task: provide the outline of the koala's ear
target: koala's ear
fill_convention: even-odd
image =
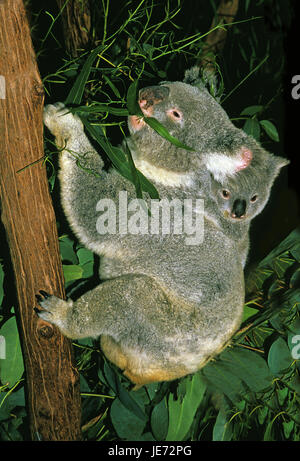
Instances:
[[[147,109],[152,106],[168,98],[169,94],[170,91],[168,87],[160,85],[161,86],[154,86],[146,87],[140,90],[139,93],[139,103],[142,109]]]
[[[272,155],[270,157],[269,164],[270,162],[270,167],[273,173],[274,179],[278,176],[282,168],[287,165],[291,163],[290,162],[288,159],[278,156]]]
[[[234,156],[229,156],[225,154],[215,153],[208,154],[204,159],[205,165],[208,170],[212,173],[215,180],[222,183],[229,177],[233,177],[236,173],[247,168],[251,163],[253,156],[253,154],[251,150],[245,147],[242,147],[236,152]]]

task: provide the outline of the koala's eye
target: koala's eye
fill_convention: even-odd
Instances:
[[[183,119],[183,114],[177,109],[170,109],[167,113],[169,117],[173,119],[174,120],[179,121]]]
[[[250,202],[254,203],[255,202],[257,201],[258,195],[256,194],[251,197]]]
[[[230,197],[230,192],[228,190],[224,189],[221,193],[223,198],[225,199],[229,199]]]

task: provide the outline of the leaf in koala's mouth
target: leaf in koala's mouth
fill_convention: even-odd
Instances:
[[[143,117],[144,121],[154,130],[161,136],[173,144],[177,147],[187,150],[192,151],[196,150],[186,145],[171,135],[165,127],[156,119],[152,117]]]

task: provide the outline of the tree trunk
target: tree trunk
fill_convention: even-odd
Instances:
[[[215,54],[221,52],[225,44],[226,38],[228,31],[228,27],[218,28],[210,33],[207,37],[204,44],[201,60],[199,66],[207,71],[207,72],[214,73],[216,69],[215,62]],[[215,16],[212,22],[210,29],[211,30],[219,24],[231,24],[234,20],[237,14],[239,5],[239,0],[221,0]]]
[[[63,26],[63,30],[66,48],[72,57],[77,57],[80,50],[84,50],[88,44],[90,39],[91,23],[91,15],[90,11],[89,0],[69,0],[65,6],[65,0],[57,0],[58,8],[63,11],[61,15]]]
[[[25,366],[27,390],[27,404],[32,438],[36,440],[77,440],[81,439],[80,426],[80,398],[78,373],[74,367],[71,343],[59,333],[57,329],[38,318],[34,310],[36,304],[35,295],[41,289],[63,298],[64,292],[62,267],[59,252],[56,222],[48,187],[45,165],[36,161],[43,157],[43,128],[42,115],[44,94],[33,51],[28,23],[22,0],[0,0],[0,69],[2,89],[0,93],[0,182],[1,216],[6,232],[15,276],[15,283],[18,300],[18,309],[17,314]],[[5,89],[3,84],[5,78]]]

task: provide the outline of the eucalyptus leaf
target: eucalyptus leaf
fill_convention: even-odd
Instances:
[[[99,144],[104,151],[108,156],[116,169],[121,175],[134,184],[134,179],[132,176],[132,170],[129,164],[126,159],[124,152],[119,148],[114,147],[110,145],[103,134],[101,127],[92,125],[88,122],[87,118],[80,116],[81,119],[88,131],[92,136]],[[138,177],[143,191],[148,192],[151,198],[158,199],[159,195],[155,187],[142,173],[137,170]]]
[[[67,283],[71,281],[81,279],[83,276],[83,269],[78,265],[63,265],[63,271],[64,275],[65,283]]]
[[[166,439],[168,428],[169,418],[168,413],[168,409],[166,399],[164,399],[156,405],[154,407],[151,414],[151,428],[154,436],[157,441],[162,441]]]
[[[161,136],[177,147],[190,151],[194,151],[195,149],[186,145],[171,135],[165,127],[156,119],[152,117],[143,117],[144,121]]]
[[[67,261],[75,265],[78,264],[78,259],[74,250],[74,242],[72,242],[68,237],[64,237],[59,239],[59,242],[61,257],[63,261]]]
[[[221,409],[218,414],[213,430],[213,441],[230,441],[232,437],[232,426],[230,422],[229,423],[228,418],[225,412]]]
[[[262,127],[268,136],[274,141],[279,142],[279,135],[277,130],[274,124],[268,120],[262,120],[259,122]]]
[[[275,376],[279,375],[289,368],[293,360],[292,356],[287,344],[283,338],[280,337],[274,341],[271,346],[269,350],[268,357],[268,361],[269,367],[271,371]]]
[[[84,278],[88,278],[92,276],[94,272],[94,257],[93,253],[89,250],[85,248],[79,248],[76,253],[78,258],[79,264],[83,271],[82,276]]]
[[[282,426],[283,426],[284,434],[287,440],[290,437],[293,430],[295,426],[294,420],[293,422],[292,420],[288,422],[283,421]]]
[[[112,423],[119,437],[124,440],[131,440],[129,441],[139,440],[141,436],[145,426],[146,422],[137,417],[134,413],[124,406],[120,399],[116,398],[113,402],[110,411],[110,415]]]
[[[1,305],[3,300],[4,294],[3,288],[4,274],[3,267],[1,263],[0,266],[0,305]]]
[[[6,383],[9,387],[13,387],[15,383],[21,379],[24,369],[23,359],[15,315],[4,323],[0,330],[0,336],[4,338],[5,352],[5,359],[0,359],[0,380],[4,386]]]
[[[243,129],[248,135],[254,137],[258,142],[260,138],[260,126],[258,121],[254,118],[255,119],[251,118],[247,120],[246,119],[245,125],[244,123]]]
[[[175,400],[173,395],[171,393],[168,400],[169,418],[169,426],[166,441],[179,441],[184,440],[193,422],[196,411],[204,395],[206,388],[206,386],[202,377],[198,372],[191,378],[186,378],[186,393],[182,400],[180,399]]]
[[[137,402],[132,398],[130,394],[122,385],[120,381],[118,376],[110,365],[106,362],[104,366],[104,371],[105,377],[113,390],[121,402],[127,410],[134,414],[135,417],[145,422],[145,414]]]
[[[255,105],[247,107],[241,112],[241,115],[245,115],[252,116],[260,112],[263,108],[263,106],[261,105]]]
[[[85,87],[91,71],[92,65],[99,52],[103,49],[103,45],[100,45],[94,49],[88,57],[84,65],[68,95],[65,101],[65,105],[71,104],[75,104],[79,105],[81,102]]]

